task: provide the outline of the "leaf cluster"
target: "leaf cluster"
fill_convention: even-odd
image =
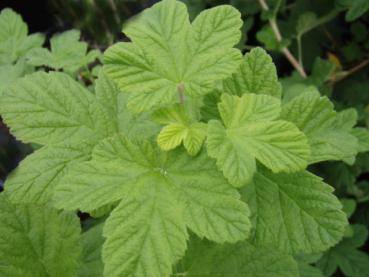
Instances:
[[[280,81],[271,57],[259,46],[244,54],[236,47],[241,39],[242,14],[233,6],[223,5],[204,10],[191,21],[185,4],[175,0],[164,0],[147,9],[124,25],[123,32],[131,41],[117,43],[105,50],[96,80],[88,65],[99,56],[99,51],[89,50],[86,43],[79,41],[80,33],[74,30],[52,37],[49,50],[37,45],[26,51],[17,50],[14,58],[5,65],[15,71],[14,80],[1,88],[0,114],[18,141],[40,145],[7,178],[4,191],[0,197],[0,229],[4,235],[0,247],[0,275],[8,276],[72,276],[147,276],[154,277],[203,276],[242,277],[273,276],[290,277],[331,275],[338,267],[349,276],[366,276],[368,255],[359,250],[368,236],[365,225],[348,225],[348,218],[354,211],[355,201],[339,201],[333,188],[312,172],[322,175],[322,162],[333,162],[342,165],[349,171],[358,166],[361,158],[369,149],[369,131],[362,126],[362,119],[355,109],[336,109],[334,103],[323,93],[333,65],[317,58],[312,73],[305,81],[295,76]],[[0,14],[0,23],[13,32],[4,42],[17,40],[17,47],[30,39],[20,17],[8,9]],[[300,37],[311,29],[315,17],[310,14],[299,20],[297,31]],[[92,226],[80,227],[75,211],[91,214]],[[21,63],[39,71],[27,75],[18,68]],[[80,78],[83,70],[87,71],[90,87]],[[345,257],[348,252],[352,260]]]

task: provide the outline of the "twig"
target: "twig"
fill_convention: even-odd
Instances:
[[[314,29],[330,21],[336,17],[339,13],[339,11],[335,10],[332,11],[318,18],[311,24],[310,24],[302,30],[298,31],[296,38],[297,42],[298,52],[298,60],[302,68],[303,68],[303,64],[302,45],[302,36]]]
[[[366,66],[369,65],[369,58],[366,59],[362,61],[358,64],[350,69],[346,71],[345,71],[341,74],[336,77],[335,77],[330,81],[334,82],[338,82],[346,78],[360,70]]]
[[[304,79],[305,77],[306,79],[307,75],[305,71],[301,65],[292,54],[289,50],[289,49],[285,47],[281,49],[281,50],[286,57],[292,65],[299,73]]]
[[[282,52],[289,61],[293,67],[297,70],[302,77],[306,79],[307,75],[304,69],[301,64],[300,64],[286,46],[281,49]],[[282,36],[276,21],[275,16],[273,18],[269,19],[269,22],[273,32],[278,42],[282,42]],[[260,5],[261,6],[263,10],[267,11],[270,9],[265,1],[266,0],[258,0]]]

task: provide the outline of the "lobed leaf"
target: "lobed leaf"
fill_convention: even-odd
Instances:
[[[190,100],[185,103],[174,105],[169,107],[156,110],[153,114],[152,118],[154,121],[165,125],[160,132],[157,138],[158,144],[162,150],[167,151],[171,150],[182,144],[190,155],[196,155],[201,149],[206,136],[206,124],[198,121],[200,117],[199,112],[201,104],[197,101],[193,99],[187,99]]]
[[[135,115],[130,112],[127,107],[127,95],[119,90],[115,83],[102,72],[101,71],[95,84],[95,92],[96,100],[98,103],[102,117],[106,118],[103,123],[104,128],[108,129],[108,133],[112,135],[119,133],[125,134],[126,136],[134,138],[148,138],[156,135],[159,130],[158,125],[150,121],[151,114],[145,113],[139,115]]]
[[[35,66],[46,66],[55,69],[62,69],[67,72],[74,73],[82,67],[87,65],[95,60],[100,55],[100,51],[96,50],[88,51],[88,47],[86,42],[80,42],[80,30],[70,30],[53,36],[50,40],[50,45],[51,51],[45,48],[37,48],[30,51],[27,55],[28,63]]]
[[[22,17],[9,8],[6,8],[1,11],[0,16],[0,64],[10,64],[14,62],[18,59],[25,56],[30,50],[35,49],[41,47],[44,41],[44,36],[38,33],[34,34],[28,36],[28,27],[24,21],[23,21]]]
[[[309,148],[305,136],[292,124],[288,122],[279,120],[275,120],[279,113],[280,109],[280,102],[271,96],[251,94],[246,94],[240,97],[223,94],[221,102],[218,106],[224,125],[219,120],[211,120],[208,124],[208,130],[207,147],[209,155],[217,160],[217,165],[223,172],[226,178],[235,186],[239,187],[244,185],[251,180],[256,169],[256,159],[269,168],[274,172],[278,172],[282,171],[291,172],[302,169],[306,166],[309,153]]]
[[[101,254],[104,241],[102,234],[104,223],[98,223],[86,231],[82,233],[81,240],[82,247],[81,260],[81,265],[78,276],[85,277],[99,277],[103,276],[103,271],[104,267]]]
[[[358,152],[365,152],[369,151],[369,132],[367,128],[357,127],[358,128],[353,128],[351,133],[357,138],[358,142]]]
[[[115,208],[112,215],[125,218],[134,211],[140,213],[137,217],[138,222],[133,225],[127,225],[128,230],[136,230],[140,228],[147,231],[146,237],[159,242],[162,238],[158,238],[155,230],[167,230],[169,234],[173,232],[171,225],[183,224],[200,236],[219,242],[233,242],[246,238],[250,227],[247,205],[240,201],[237,191],[232,189],[217,170],[213,162],[202,152],[195,157],[191,157],[179,150],[168,152],[161,152],[153,143],[132,141],[120,136],[103,140],[94,150],[92,160],[75,167],[68,177],[63,186],[59,186],[55,198],[57,207],[70,210],[79,209],[85,211],[92,210],[121,199],[119,206]],[[104,256],[105,261],[110,264],[107,272],[113,276],[121,274],[129,276],[141,275],[146,269],[158,276],[169,276],[171,264],[183,254],[184,249],[180,248],[180,254],[169,259],[163,251],[171,247],[171,243],[163,241],[164,249],[156,254],[150,251],[146,254],[141,252],[140,247],[129,247],[124,251],[127,240],[125,232],[113,232],[114,227],[106,227],[105,236],[113,243],[112,250],[106,250]],[[117,261],[125,260],[126,255],[135,258],[120,269],[117,265]],[[111,226],[124,223],[117,219]],[[137,240],[142,241],[143,237],[137,233]],[[185,236],[181,235],[184,244],[186,240]],[[153,226],[152,231],[148,226]],[[159,259],[157,264],[154,259]]]
[[[161,186],[153,180],[152,183],[140,188],[139,192],[126,195],[115,210],[111,214],[104,227],[104,235],[106,238],[106,242],[103,247],[103,257],[105,264],[105,275],[110,276],[151,276],[156,277],[169,276],[172,270],[172,266],[185,252],[188,236],[182,212],[171,196],[171,192],[166,188]]]
[[[4,120],[10,127],[12,132],[19,139],[27,143],[31,142],[46,145],[61,143],[78,143],[84,141],[96,141],[99,136],[105,136],[103,130],[97,130],[97,125],[99,120],[98,114],[94,114],[94,97],[91,93],[78,83],[68,76],[62,73],[52,72],[50,73],[38,72],[27,76],[19,80],[5,91],[2,95],[2,100],[0,103],[0,111]]]
[[[95,95],[88,91],[68,76],[62,73],[35,73],[20,80],[4,92],[0,106],[2,116],[13,132],[24,141],[46,144],[45,147],[26,158],[15,171],[5,182],[5,187],[11,200],[15,202],[44,204],[50,200],[62,177],[68,174],[70,168],[78,165],[81,161],[89,159],[93,146],[101,139],[119,133],[140,138],[152,136],[157,130],[156,125],[148,121],[149,115],[133,116],[126,108],[126,98],[105,75],[101,74],[96,83]]]
[[[256,47],[244,56],[243,60],[239,69],[236,73],[232,74],[232,77],[227,79],[223,82],[224,88],[224,92],[235,95],[241,96],[244,94],[263,94],[272,96],[280,99],[282,88],[278,80],[276,69],[271,57],[261,47]]]
[[[112,46],[105,52],[104,59],[105,63],[104,67],[105,71],[118,85],[120,89],[130,93],[129,106],[133,111],[140,112],[153,108],[175,103],[179,101],[179,90],[186,95],[197,96],[209,93],[214,86],[214,82],[221,80],[229,76],[238,67],[241,57],[240,52],[232,47],[240,40],[240,28],[242,24],[239,12],[231,6],[221,6],[204,11],[191,24],[188,17],[188,13],[185,5],[179,1],[171,0],[164,0],[147,9],[123,28],[123,32],[133,41],[129,43],[119,43]]]
[[[356,120],[351,120],[345,116],[353,117],[353,115],[343,113],[338,114],[333,110],[333,105],[327,97],[321,97],[318,91],[314,88],[310,88],[300,95],[288,102],[282,107],[281,118],[295,124],[300,130],[304,132],[308,139],[310,145],[311,151],[310,163],[314,163],[327,160],[342,160],[350,158],[356,155],[358,147],[357,140],[350,132]]]
[[[0,65],[0,95],[3,90],[4,90],[19,78],[25,75],[26,74],[31,73],[33,72],[33,68],[29,66],[28,67],[23,58],[14,64],[10,64]]]
[[[261,246],[272,247],[286,253],[315,253],[323,251],[334,245],[342,238],[347,222],[345,213],[341,210],[342,206],[336,197],[332,194],[333,188],[322,182],[320,178],[306,171],[287,174],[274,174],[267,170],[259,170],[255,175],[252,183],[242,189],[242,194],[244,201],[250,205],[252,222],[254,227],[254,231],[252,235],[252,242],[257,246]]]
[[[79,242],[80,236],[80,227],[78,217],[70,213],[57,211],[51,208],[46,208],[42,206],[28,205],[14,205],[9,202],[4,195],[0,195],[0,230],[1,234],[0,241],[0,276],[26,277],[41,276],[60,276],[60,273],[67,277],[77,276],[79,258],[81,250]]]
[[[291,256],[279,252],[274,249],[260,247],[256,247],[246,241],[239,242],[233,245],[216,245],[205,241],[201,241],[197,239],[192,239],[189,246],[189,249],[179,268],[179,274],[184,273],[190,277],[202,276],[207,277],[262,277],[266,276],[281,277],[298,277],[299,275],[297,264]]]
[[[162,150],[166,151],[171,150],[178,146],[183,142],[184,146],[190,155],[196,155],[200,151],[206,136],[206,124],[197,122],[199,123],[194,123],[188,126],[178,123],[173,123],[164,127],[161,131],[157,139],[158,144]]]
[[[19,165],[7,178],[5,184],[5,191],[12,202],[21,203],[26,203],[45,204],[52,199],[54,191],[58,185],[62,177],[69,173],[70,169],[82,161],[89,159],[90,155],[88,148],[68,146],[46,146],[25,158]]]

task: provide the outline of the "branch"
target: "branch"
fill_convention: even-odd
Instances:
[[[350,69],[346,71],[342,72],[343,73],[337,76],[332,79],[332,82],[338,82],[344,79],[357,72],[366,66],[369,65],[369,58],[366,59],[362,61],[358,64]]]
[[[286,46],[281,49],[282,52],[291,64],[299,73],[303,78],[307,78],[307,74],[302,66],[293,55]],[[274,17],[270,19],[269,18],[269,22],[273,32],[278,42],[281,42],[283,38],[282,37],[281,33],[277,24],[275,17]],[[261,6],[263,10],[267,11],[270,9],[265,1],[266,0],[258,0],[260,5]]]

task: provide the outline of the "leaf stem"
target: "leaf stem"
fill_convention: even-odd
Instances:
[[[184,92],[185,88],[183,83],[179,83],[181,84],[178,84],[177,89],[179,97],[180,104],[183,105],[184,105],[185,99]]]
[[[339,14],[339,11],[335,10],[332,11],[318,18],[314,23],[315,24],[310,25],[309,28],[306,29],[302,35],[324,24],[330,21],[334,18]]]
[[[334,10],[324,15],[317,19],[316,19],[314,23],[308,26],[309,27],[305,29],[301,32],[297,33],[296,40],[297,40],[298,54],[298,60],[301,66],[303,67],[302,47],[302,36],[314,29],[330,21],[338,15],[340,13],[336,10]]]
[[[302,66],[296,59],[287,47],[282,47],[281,51],[285,56],[291,64],[299,73],[303,78],[307,78],[307,74]],[[269,20],[270,25],[276,38],[278,42],[281,42],[283,38],[280,31],[276,21],[276,9],[274,12],[274,16],[270,19]],[[263,10],[267,11],[270,9],[265,1],[266,0],[258,0],[260,5],[261,6]]]
[[[303,62],[302,47],[302,36],[300,35],[298,35],[296,39],[297,40],[298,54],[298,60],[299,64],[303,67]]]

